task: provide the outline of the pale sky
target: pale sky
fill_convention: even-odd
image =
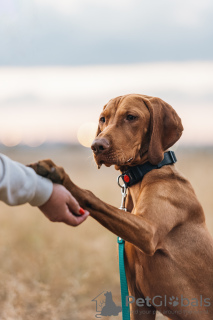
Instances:
[[[196,1],[190,0],[144,0],[27,0],[0,0],[0,142],[10,145],[22,143],[36,146],[45,141],[76,142],[78,132],[87,137],[91,136],[91,132],[84,132],[85,128],[94,128],[104,104],[113,97],[129,93],[138,93],[158,96],[173,106],[182,119],[185,130],[181,143],[186,144],[213,144],[213,40],[213,0]]]
[[[4,67],[0,68],[0,110],[1,114],[0,121],[0,142],[15,144],[19,142],[36,145],[44,141],[77,142],[77,133],[80,126],[89,122],[97,123],[98,118],[104,104],[110,99],[119,95],[130,93],[137,93],[160,97],[173,106],[182,119],[185,130],[181,140],[181,144],[213,144],[213,128],[212,124],[213,114],[213,62],[185,62],[165,63],[150,63],[126,65],[67,67],[38,67],[24,68]]]
[[[213,0],[196,1],[192,0],[107,0],[6,0],[0,0],[0,65],[52,65],[123,64],[162,61],[213,60],[213,18]]]

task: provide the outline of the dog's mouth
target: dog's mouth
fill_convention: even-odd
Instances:
[[[112,166],[110,165],[114,165],[121,166],[128,165],[133,161],[133,157],[129,157],[126,161],[126,158],[123,154],[121,155],[113,153],[108,153],[104,154],[94,155],[95,160],[98,166],[98,168],[101,168],[102,165],[104,165],[107,167]]]
[[[95,156],[95,160],[98,166],[98,169],[100,169],[102,165],[104,165],[108,167],[114,164],[112,160],[111,162],[109,159],[102,157]]]

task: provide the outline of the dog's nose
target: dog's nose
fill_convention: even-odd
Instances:
[[[103,152],[107,150],[108,148],[109,150],[109,142],[104,138],[100,138],[102,139],[95,139],[92,144],[91,147],[91,148],[95,154],[98,154]]]

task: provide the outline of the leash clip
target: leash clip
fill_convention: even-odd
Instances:
[[[120,183],[120,179],[123,175],[122,174],[118,176],[117,181],[118,185],[121,189],[122,198],[121,203],[121,205],[119,209],[124,211],[128,211],[127,210],[125,207],[125,203],[127,195],[127,191],[126,193],[128,187],[125,184],[121,185]]]
[[[121,189],[122,198],[121,203],[121,205],[119,209],[122,210],[127,211],[127,209],[125,207],[125,203],[127,195],[127,191],[126,193],[127,187],[124,185],[126,184],[124,184]]]

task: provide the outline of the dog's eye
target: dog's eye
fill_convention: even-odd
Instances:
[[[101,117],[100,119],[101,120],[99,121],[104,123],[105,121],[105,117]]]
[[[126,119],[129,121],[132,121],[136,119],[136,116],[131,115],[127,115]]]

